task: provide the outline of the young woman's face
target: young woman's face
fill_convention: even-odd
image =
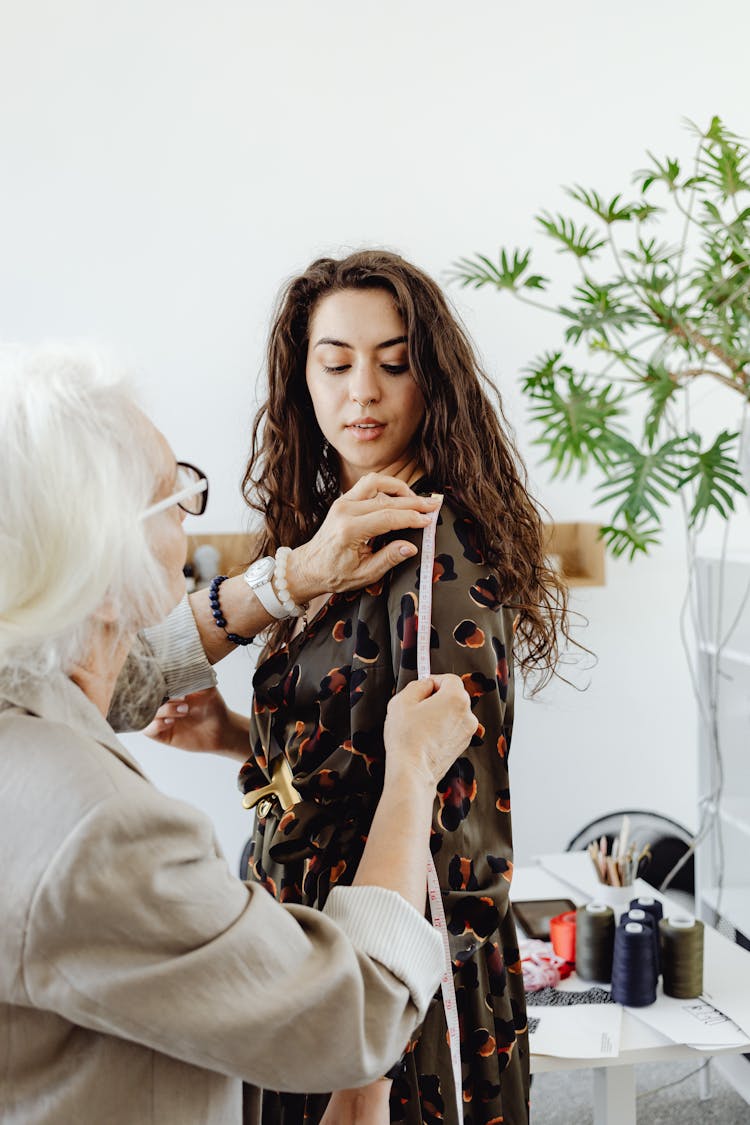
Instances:
[[[342,488],[345,492],[366,473],[376,471],[396,475],[413,461],[413,440],[425,414],[425,401],[409,368],[405,327],[390,294],[380,289],[350,289],[330,294],[319,301],[310,320],[306,378],[320,430],[339,456]]]

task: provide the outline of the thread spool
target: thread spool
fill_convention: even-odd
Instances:
[[[618,927],[615,934],[612,971],[612,998],[617,1002],[630,1007],[643,1007],[655,1002],[657,978],[655,948],[652,929],[642,922],[629,921]]]
[[[663,910],[661,902],[649,896],[641,896],[630,901],[630,909],[640,909],[644,911],[655,919],[655,924],[658,929],[658,923],[663,916]]]
[[[573,963],[576,959],[576,911],[567,911],[551,919],[549,924],[550,930],[550,939],[555,954],[566,962]]]
[[[703,992],[704,927],[701,921],[689,916],[676,916],[660,920],[659,927],[663,981],[665,994],[676,998],[685,999],[697,997]]]
[[[630,921],[634,922],[638,922],[647,926],[651,933],[654,946],[654,953],[657,975],[660,973],[660,941],[658,929],[658,924],[655,918],[644,910],[636,907],[632,907],[629,911],[620,918],[620,925]]]
[[[575,949],[576,971],[580,979],[588,981],[597,981],[605,983],[611,980],[615,925],[614,911],[608,906],[599,902],[592,902],[576,911],[576,944]]]

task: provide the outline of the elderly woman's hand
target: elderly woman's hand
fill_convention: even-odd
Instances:
[[[249,724],[248,718],[230,710],[217,689],[211,688],[189,694],[182,698],[171,699],[162,704],[151,723],[142,732],[154,740],[183,750],[216,753],[243,761],[249,756],[248,736]]]
[[[439,505],[440,499],[414,494],[406,483],[397,478],[371,473],[363,477],[346,493],[334,501],[320,529],[309,542],[295,549],[290,557],[287,571],[290,591],[298,603],[308,602],[320,594],[361,588],[377,581],[392,568],[418,552],[414,544],[398,538],[374,553],[370,542],[379,536],[409,528],[424,528],[429,523],[430,515]]]
[[[406,770],[409,774],[419,770],[431,786],[436,786],[452,764],[466,749],[479,724],[471,710],[469,697],[460,678],[452,674],[443,674],[412,682],[389,701],[384,731],[386,754],[386,776]]]

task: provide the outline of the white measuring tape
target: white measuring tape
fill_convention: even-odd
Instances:
[[[439,933],[443,941],[444,966],[441,981],[441,990],[446,1019],[456,1097],[457,1117],[459,1125],[463,1120],[462,1078],[458,1014],[453,974],[453,965],[441,890],[432,855],[428,857],[427,876],[428,897],[433,926]],[[431,516],[431,523],[424,528],[420,566],[417,644],[417,666],[418,680],[430,677],[430,647],[433,575],[438,508]]]

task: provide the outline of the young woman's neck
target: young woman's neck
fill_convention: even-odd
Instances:
[[[410,486],[423,476],[424,472],[417,457],[410,454],[408,454],[398,460],[377,470],[378,473],[396,478],[403,481]],[[346,492],[356,484],[359,479],[371,470],[363,470],[348,464],[342,461],[340,472],[341,492]]]

